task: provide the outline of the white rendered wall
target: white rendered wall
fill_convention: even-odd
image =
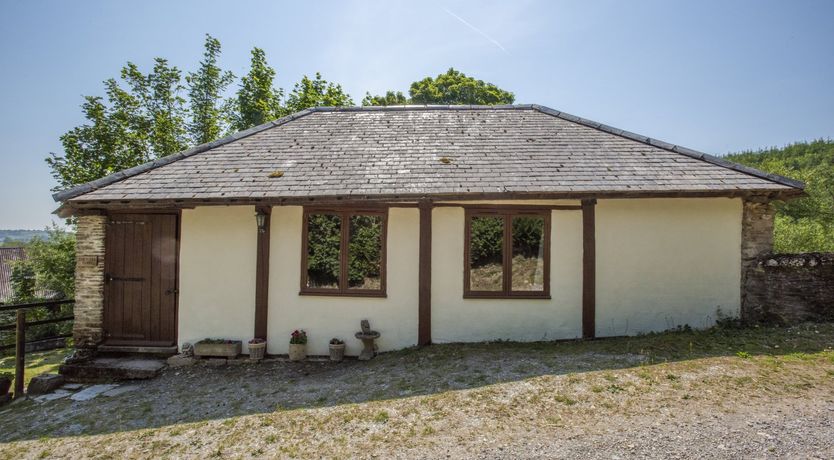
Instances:
[[[253,206],[210,206],[183,210],[181,226],[178,331],[179,346],[185,342],[193,343],[205,338],[225,338],[242,340],[244,353],[248,352],[247,341],[253,337],[254,328],[256,255],[257,243],[257,228],[254,217],[255,211]]]
[[[714,324],[718,308],[726,316],[738,316],[740,305],[740,263],[742,204],[740,199],[718,198],[686,199],[598,200],[596,212],[596,249],[597,263],[596,332],[598,336],[614,336],[664,330],[687,324],[694,328],[704,328]]]
[[[601,337],[663,330],[686,324],[698,328],[713,325],[718,307],[727,316],[738,316],[740,294],[741,200],[735,198],[687,199],[599,200],[596,210],[597,268],[597,335]],[[333,336],[347,341],[347,355],[358,355],[361,343],[353,337],[362,319],[369,319],[373,328],[383,333],[378,343],[381,351],[401,349],[417,343],[418,293],[419,211],[413,208],[390,208],[388,221],[387,298],[300,296],[302,207],[273,207],[271,225],[268,330],[268,353],[286,353],[290,331],[303,327],[309,334],[308,354],[327,355],[327,343]],[[464,208],[438,207],[433,210],[432,284],[432,337],[434,342],[468,342],[503,339],[525,341],[580,338],[582,319],[582,211],[553,210],[551,216],[551,299],[463,299]],[[180,280],[178,338],[180,344],[210,337],[241,339],[245,343],[254,333],[255,277],[257,237],[253,206],[212,206],[183,211],[180,250]],[[535,204],[577,204],[573,202],[539,202]]]
[[[272,208],[268,328],[268,354],[287,354],[290,334],[294,329],[305,329],[309,338],[307,353],[314,355],[327,355],[329,339],[336,337],[346,341],[346,355],[358,355],[361,350],[361,342],[353,337],[363,319],[369,319],[372,328],[382,334],[377,343],[381,352],[417,345],[418,287],[419,211],[413,208],[393,208],[389,210],[387,236],[387,298],[299,295],[300,288],[303,214],[303,207],[287,206]]]
[[[464,253],[464,209],[455,207],[439,207],[433,211],[432,260],[432,340],[436,343],[499,340],[530,341],[575,338],[581,336],[581,298],[582,230],[581,211],[556,210],[551,213],[551,299],[463,299]]]

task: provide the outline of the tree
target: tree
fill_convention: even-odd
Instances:
[[[155,58],[155,64],[152,71],[148,75],[144,75],[135,64],[130,62],[122,69],[121,76],[127,83],[131,89],[131,95],[137,99],[140,103],[138,115],[146,126],[150,150],[159,158],[184,150],[188,144],[185,125],[185,101],[179,94],[183,89],[181,82],[181,71],[175,67],[169,66],[167,60],[162,58]]]
[[[273,88],[273,81],[276,75],[276,71],[268,65],[264,51],[256,46],[252,51],[250,70],[241,80],[236,99],[230,109],[234,114],[233,130],[244,130],[284,116],[286,111],[281,104],[283,90],[279,88]]]
[[[26,260],[16,261],[13,265],[9,280],[12,291],[11,303],[14,304],[34,301],[35,297],[35,271],[30,261]]]
[[[82,109],[88,123],[72,129],[60,137],[64,149],[63,157],[53,153],[46,159],[58,184],[53,190],[60,190],[91,181],[108,175],[184,149],[188,146],[184,122],[185,108],[184,101],[178,94],[182,87],[180,83],[180,71],[175,67],[170,67],[165,59],[157,58],[152,72],[145,76],[135,64],[128,62],[120,72],[121,79],[126,83],[127,89],[122,88],[115,79],[108,79],[104,83],[107,100],[96,96],[86,96]]]
[[[196,144],[200,144],[213,141],[220,137],[228,128],[228,118],[223,106],[223,94],[226,89],[234,80],[234,74],[230,71],[224,71],[216,64],[221,51],[221,43],[215,38],[206,33],[205,49],[199,69],[195,72],[189,73],[186,77],[190,106],[191,117],[187,127],[192,140]]]
[[[484,105],[512,104],[515,98],[513,93],[501,89],[493,84],[471,78],[451,67],[445,74],[438,75],[435,79],[428,77],[412,83],[409,90],[412,104],[441,104],[446,105],[461,104]]]
[[[75,235],[54,226],[47,230],[49,238],[34,237],[26,248],[27,259],[14,262],[11,275],[12,295],[11,303],[21,303],[42,300],[45,293],[48,298],[72,298],[74,294],[75,248]],[[71,326],[68,322],[58,324],[44,324],[27,327],[27,337],[34,340],[71,332]],[[35,308],[27,312],[27,321],[34,321],[64,316],[72,314],[72,305],[65,305],[46,308]],[[6,332],[0,331],[0,345],[13,343],[14,331]],[[0,325],[14,320],[14,312],[0,312]]]
[[[54,225],[48,231],[49,237],[44,239],[37,236],[31,240],[27,248],[28,261],[33,268],[36,290],[56,293],[59,297],[70,298],[74,297],[75,265],[75,234],[61,229]]]
[[[409,90],[410,98],[406,98],[401,92],[388,91],[383,95],[372,95],[368,92],[362,102],[362,106],[382,106],[412,104],[475,105],[513,104],[515,98],[513,93],[503,90],[492,84],[470,77],[451,68],[444,74],[439,75],[435,78],[427,77],[412,83]]]
[[[321,77],[320,73],[317,72],[312,80],[305,75],[300,82],[295,85],[293,90],[287,100],[287,110],[291,113],[303,110],[307,108],[325,106],[330,107],[353,106],[353,101],[350,96],[343,91],[341,85],[328,82]]]
[[[52,152],[46,160],[58,184],[53,190],[62,190],[106,176],[120,170],[135,166],[149,160],[145,134],[133,126],[137,121],[130,111],[123,108],[107,107],[101,97],[87,96],[81,110],[90,123],[75,127],[60,137],[64,150],[62,157]],[[125,92],[117,96],[114,92],[115,81],[107,81],[106,85],[111,106],[133,102]],[[123,96],[125,100],[117,101],[114,98]]]
[[[404,96],[402,92],[387,91],[384,96],[377,95],[373,96],[368,92],[362,102],[362,106],[380,106],[401,105],[405,105],[409,103],[408,99]]]
[[[804,252],[834,252],[834,140],[817,140],[812,142],[800,142],[781,148],[774,148],[752,152],[745,152],[728,155],[726,159],[766,171],[790,177],[804,182],[807,196],[786,202],[775,202],[777,212],[774,225],[774,251],[783,253]]]

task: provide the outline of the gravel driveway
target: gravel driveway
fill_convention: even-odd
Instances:
[[[367,363],[289,363],[280,361],[215,367],[204,365],[165,370],[160,378],[138,383],[129,391],[82,401],[63,398],[44,402],[24,401],[0,410],[0,458],[227,458],[342,458],[352,456],[363,458],[754,458],[779,457],[833,458],[834,446],[834,325],[824,324],[782,329],[715,330],[704,332],[679,332],[632,338],[562,343],[442,345],[382,355]]]

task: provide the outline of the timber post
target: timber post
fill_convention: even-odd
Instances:
[[[259,225],[257,237],[256,281],[255,290],[255,308],[254,337],[266,340],[268,327],[268,308],[270,241],[270,224],[272,207],[266,206],[260,206],[256,208],[256,214],[262,216],[263,222]]]
[[[431,344],[431,282],[432,272],[431,268],[432,238],[432,219],[433,203],[428,200],[419,201],[419,261],[418,282],[419,286],[418,295],[418,346],[425,346]]]
[[[595,211],[596,199],[584,199],[582,203],[583,240],[582,299],[582,337],[588,339],[595,337],[596,289],[596,266],[595,251],[596,247],[595,238]]]
[[[14,393],[14,398],[17,399],[24,395],[24,383],[25,361],[25,334],[26,322],[24,309],[18,309],[16,313],[16,339]]]

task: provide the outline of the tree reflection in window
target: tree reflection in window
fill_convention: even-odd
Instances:
[[[494,297],[498,296],[545,297],[549,295],[547,275],[549,261],[547,259],[549,239],[549,211],[518,211],[497,209],[486,211],[473,211],[468,213],[467,229],[468,233],[466,241],[468,254],[467,267],[468,283],[465,287],[465,295],[470,296]]]
[[[307,287],[314,288],[328,288],[335,289],[339,288],[340,268],[341,228],[341,216],[329,214],[309,214],[307,221]]]
[[[366,289],[377,290],[381,289],[382,226],[383,222],[382,216],[374,215],[351,215],[350,220],[348,258],[349,279],[348,284],[349,289]]]
[[[504,223],[503,217],[477,216],[472,218],[471,223],[470,266],[470,289],[476,291],[503,291],[503,257]]]
[[[539,216],[517,216],[512,218],[512,291],[542,291],[544,287],[544,231],[545,225],[544,218]]]
[[[387,214],[382,211],[324,210],[307,212],[305,222],[304,262],[306,269],[302,281],[302,293],[326,293],[361,295],[384,295],[385,219]]]

